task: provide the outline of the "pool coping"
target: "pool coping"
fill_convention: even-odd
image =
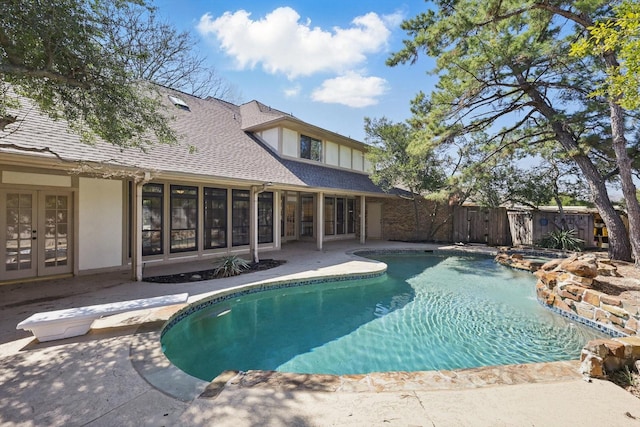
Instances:
[[[181,371],[163,354],[160,339],[167,331],[185,317],[204,308],[240,296],[277,289],[306,286],[325,282],[354,280],[382,276],[386,271],[386,264],[363,256],[375,254],[423,253],[483,255],[491,256],[499,253],[495,248],[473,247],[452,247],[423,250],[414,248],[370,249],[363,248],[344,252],[348,255],[364,259],[376,265],[376,269],[366,272],[329,274],[312,277],[294,277],[280,280],[272,279],[245,284],[222,290],[215,291],[193,301],[186,307],[178,309],[160,328],[158,323],[151,327],[143,325],[137,330],[130,348],[130,358],[137,372],[150,384],[163,393],[185,402],[200,398],[214,398],[223,390],[229,387],[237,388],[260,387],[284,390],[311,390],[332,392],[371,392],[413,390],[432,390],[543,382],[551,382],[582,378],[578,371],[579,361],[574,360],[564,361],[492,366],[454,370],[377,372],[368,374],[346,375],[300,374],[253,370],[245,372],[225,371],[209,382],[194,377]],[[172,378],[168,385],[164,378]]]

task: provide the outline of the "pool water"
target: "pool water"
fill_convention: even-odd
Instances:
[[[179,322],[164,334],[162,343],[166,356],[179,368],[194,376],[209,381],[225,370],[274,370],[286,372],[336,374],[359,374],[373,372],[454,369],[496,365],[576,359],[587,340],[602,336],[599,332],[571,322],[542,307],[535,299],[535,277],[529,273],[513,270],[497,264],[487,257],[473,256],[448,256],[432,254],[408,255],[371,256],[388,264],[387,274],[375,279],[333,282],[255,293],[200,310]]]

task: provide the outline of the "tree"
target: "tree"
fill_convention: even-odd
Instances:
[[[87,143],[99,137],[108,142],[123,147],[138,147],[143,149],[155,142],[172,143],[178,139],[170,124],[170,117],[154,83],[203,96],[212,96],[229,100],[235,97],[234,89],[217,75],[214,69],[206,67],[204,59],[196,54],[194,40],[189,33],[179,32],[168,24],[158,21],[155,9],[142,0],[60,0],[53,2],[34,0],[9,0],[0,3],[0,139],[7,126],[20,120],[14,112],[19,106],[20,97],[31,99],[43,112],[56,119],[64,119]]]
[[[628,151],[625,129],[625,113],[623,108],[637,109],[640,105],[640,97],[638,93],[640,78],[640,5],[635,1],[626,1],[614,8],[615,15],[596,23],[587,16],[565,10],[551,10],[568,18],[580,25],[587,33],[587,37],[572,45],[572,53],[581,56],[594,55],[605,63],[606,82],[597,90],[591,95],[603,95],[610,108],[612,143],[629,221],[629,234],[636,265],[640,269],[640,204],[636,197],[636,189],[633,179],[632,159]]]
[[[606,79],[603,85],[591,93],[592,96],[603,96],[613,99],[617,99],[621,107],[631,110],[639,109],[640,105],[640,3],[628,0],[614,7],[612,16],[595,22],[593,25],[587,27],[588,35],[579,39],[571,47],[571,55],[583,58],[596,55],[601,56],[611,52],[617,52],[618,66],[611,66],[606,68]]]
[[[596,64],[568,58],[570,42],[564,35],[573,16],[595,13],[606,2],[598,1],[579,2],[580,6],[589,8],[575,12],[564,10],[560,6],[574,7],[573,2],[548,2],[504,0],[488,1],[463,0],[455,2],[435,1],[436,8],[404,22],[402,26],[412,38],[405,41],[404,48],[392,55],[387,62],[392,66],[409,62],[414,63],[422,52],[437,58],[436,73],[440,80],[430,97],[420,92],[413,101],[413,124],[431,133],[431,140],[445,144],[459,136],[481,131],[492,133],[486,144],[486,151],[513,153],[535,152],[541,147],[557,144],[579,168],[589,187],[593,200],[609,229],[610,242],[609,253],[613,259],[631,260],[631,248],[625,227],[608,197],[605,178],[590,155],[585,139],[603,127],[605,103],[587,96]],[[618,129],[611,132],[613,141],[620,135]]]
[[[144,147],[150,143],[148,134],[152,133],[158,142],[172,142],[177,139],[157,94],[150,85],[132,79],[126,67],[110,46],[104,44],[104,29],[111,22],[110,7],[125,7],[126,1],[107,2],[103,1],[61,0],[54,2],[34,0],[9,0],[0,3],[0,116],[1,130],[18,119],[8,110],[17,106],[17,99],[12,93],[32,99],[41,110],[56,119],[65,119],[72,129],[88,141],[97,136],[108,142],[121,146]]]
[[[132,78],[149,81],[203,98],[209,96],[233,102],[237,97],[235,89],[218,74],[214,68],[206,65],[206,58],[196,52],[196,41],[190,32],[180,32],[169,23],[161,21],[157,15],[157,9],[133,4],[118,5],[111,4],[108,14],[109,19],[104,22],[104,34],[105,44],[113,47],[113,52],[129,72]]]
[[[372,119],[366,117],[365,122],[366,141],[372,145],[367,155],[373,166],[372,181],[386,192],[401,190],[397,193],[402,197],[413,200],[416,228],[416,240],[420,239],[420,227],[419,200],[423,198],[423,193],[427,191],[438,191],[444,184],[446,179],[442,165],[434,150],[425,150],[419,155],[412,155],[408,150],[411,143],[419,135],[405,123],[394,123],[386,118]],[[429,238],[433,237],[437,229],[432,225]]]

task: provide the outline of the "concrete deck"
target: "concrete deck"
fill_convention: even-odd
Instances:
[[[223,279],[182,284],[137,283],[129,281],[129,272],[0,286],[0,426],[67,426],[71,425],[112,426],[192,426],[325,426],[329,425],[376,426],[552,426],[556,425],[609,426],[640,426],[640,400],[607,381],[586,382],[577,374],[575,361],[457,371],[379,374],[347,377],[314,376],[252,372],[241,375],[229,374],[210,385],[190,377],[173,367],[162,354],[158,340],[160,326],[178,307],[168,307],[113,316],[99,321],[88,335],[40,344],[26,332],[15,329],[17,323],[35,312],[185,292],[190,292],[190,302],[218,290],[268,280],[374,271],[380,268],[380,264],[349,254],[354,249],[390,247],[428,249],[433,246],[385,242],[362,245],[353,242],[328,243],[323,252],[316,251],[312,245],[301,243],[287,245],[282,251],[262,254],[263,258],[286,259],[287,263],[274,269]],[[195,267],[174,265],[169,267],[147,267],[147,276]]]

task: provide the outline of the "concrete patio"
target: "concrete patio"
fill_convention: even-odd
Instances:
[[[327,243],[321,253],[312,244],[300,243],[286,245],[282,251],[260,254],[264,258],[284,259],[286,264],[273,269],[230,278],[180,284],[164,284],[130,281],[128,272],[0,286],[0,425],[15,426],[138,426],[142,425],[163,426],[324,426],[329,425],[378,426],[516,426],[525,425],[640,426],[640,400],[607,381],[586,382],[577,373],[575,361],[458,371],[376,374],[363,376],[341,377],[254,373],[229,377],[211,385],[180,372],[163,357],[158,340],[162,323],[180,307],[167,307],[118,315],[98,321],[88,335],[40,344],[27,332],[14,329],[17,323],[36,312],[185,292],[189,292],[191,302],[218,290],[261,281],[375,271],[381,268],[380,264],[350,254],[354,249],[405,248],[430,249],[435,246],[387,242],[372,243],[362,246],[354,242]],[[207,262],[158,267],[147,266],[145,275],[164,274],[211,265]]]

